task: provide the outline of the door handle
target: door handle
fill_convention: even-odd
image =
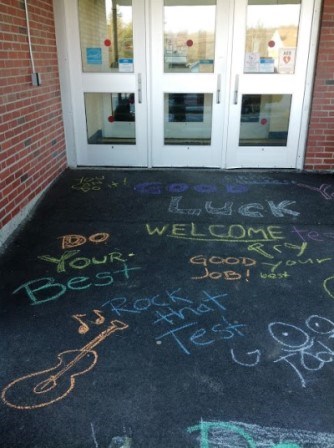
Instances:
[[[141,104],[142,102],[142,77],[141,73],[139,73],[137,79],[138,98],[138,103]]]
[[[239,77],[238,73],[235,77],[234,92],[233,104],[234,103],[236,106],[238,103],[238,99],[239,83]]]
[[[216,103],[219,104],[220,104],[221,85],[221,74],[218,74],[217,79],[217,86],[216,99]]]

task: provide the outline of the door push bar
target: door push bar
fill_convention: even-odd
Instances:
[[[234,92],[234,97],[233,102],[236,106],[238,103],[238,98],[239,82],[239,75],[236,75],[235,77]]]
[[[218,74],[217,79],[217,86],[216,103],[219,104],[220,104],[221,100],[220,101],[221,87],[221,74]]]
[[[138,91],[138,103],[141,104],[142,102],[142,76],[140,72],[138,75],[137,81]]]

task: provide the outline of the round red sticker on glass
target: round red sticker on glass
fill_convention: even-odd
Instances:
[[[108,47],[111,46],[111,40],[109,39],[105,39],[104,41],[104,45]]]
[[[276,44],[275,41],[272,40],[268,42],[268,47],[272,48],[275,47]]]
[[[187,39],[186,45],[189,47],[193,46],[193,40],[189,39],[188,41]]]
[[[261,120],[261,125],[266,125],[268,121],[268,120],[264,118],[262,119]]]
[[[111,123],[113,123],[115,120],[114,115],[113,117],[112,115],[108,117],[108,121]]]

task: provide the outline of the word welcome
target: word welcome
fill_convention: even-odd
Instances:
[[[269,210],[274,217],[282,218],[286,215],[297,217],[300,213],[292,210],[286,207],[296,203],[293,201],[283,201],[277,204],[272,201],[266,201],[268,205]],[[183,198],[182,196],[172,196],[168,209],[170,213],[185,215],[198,216],[202,213],[203,209],[201,208],[180,208],[180,203]],[[249,203],[238,206],[237,211],[240,215],[251,218],[262,218],[265,216],[262,212],[266,208],[260,203]],[[231,216],[233,213],[233,209],[234,203],[229,201],[218,207],[213,206],[213,201],[206,201],[204,205],[204,210],[209,214],[219,216]]]
[[[282,228],[278,226],[271,225],[267,226],[246,226],[239,224],[226,225],[220,224],[204,225],[199,225],[192,223],[187,224],[167,224],[160,226],[154,226],[150,224],[146,224],[146,230],[149,236],[166,236],[174,238],[191,240],[208,241],[235,242],[244,242],[248,243],[257,242],[267,242],[285,239]]]
[[[139,267],[128,267],[125,262],[120,270],[96,273],[93,278],[87,276],[73,277],[68,280],[64,283],[56,282],[56,279],[52,277],[44,277],[29,281],[18,287],[12,294],[16,294],[20,291],[24,292],[25,297],[29,299],[31,305],[38,305],[52,301],[54,301],[58,299],[69,291],[78,291],[87,290],[93,287],[105,287],[113,285],[115,281],[114,277],[121,278],[121,280],[129,280],[131,272],[142,269]]]

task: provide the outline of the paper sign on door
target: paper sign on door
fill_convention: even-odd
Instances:
[[[295,64],[296,50],[295,48],[282,48],[279,50],[279,54],[278,69],[279,73],[287,74],[291,74],[294,73]]]

